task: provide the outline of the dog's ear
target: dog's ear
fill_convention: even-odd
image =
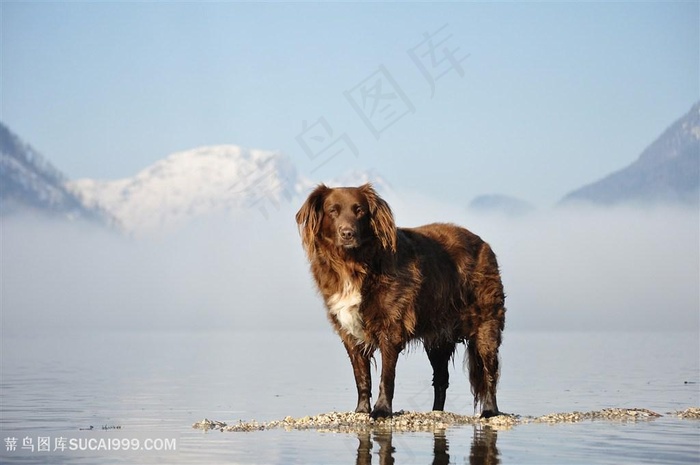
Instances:
[[[392,211],[389,206],[376,192],[371,184],[369,183],[362,185],[359,189],[364,195],[368,203],[370,218],[370,225],[379,241],[384,249],[396,252],[397,232]]]
[[[323,202],[327,194],[330,189],[323,184],[319,184],[309,196],[296,215],[296,220],[302,240],[302,243],[307,253],[310,258],[315,254],[315,239],[320,230],[323,213]]]

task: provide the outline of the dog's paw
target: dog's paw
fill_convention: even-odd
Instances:
[[[485,419],[501,415],[501,412],[492,410],[488,409],[490,410],[485,410],[481,412],[480,418],[484,418]]]
[[[375,407],[373,411],[370,413],[370,417],[375,420],[381,418],[387,418],[392,416],[392,412],[391,409],[388,409],[379,407]]]

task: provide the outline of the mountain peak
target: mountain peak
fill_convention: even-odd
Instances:
[[[608,205],[623,203],[647,204],[652,203],[677,203],[689,205],[699,205],[700,198],[700,102],[697,102],[685,115],[675,122],[641,153],[638,159],[626,168],[613,173],[598,181],[571,192],[562,199],[562,203],[578,202]]]
[[[683,155],[686,149],[691,148],[700,140],[700,101],[692,107],[688,113],[678,120],[668,128],[649,146],[643,151],[639,158],[640,161],[655,163],[663,162],[670,159],[677,158]]]
[[[191,218],[219,211],[228,211],[269,201],[278,204],[283,197],[290,198],[298,191],[296,170],[291,160],[278,152],[250,149],[234,145],[218,145],[201,147],[172,154],[142,170],[130,178],[108,181],[86,179],[70,182],[69,187],[89,205],[98,205],[108,210],[119,219],[127,231],[148,231],[176,226]]]

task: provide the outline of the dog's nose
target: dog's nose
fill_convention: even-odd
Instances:
[[[339,233],[342,240],[351,240],[355,237],[355,233],[353,229],[349,228],[341,228]]]

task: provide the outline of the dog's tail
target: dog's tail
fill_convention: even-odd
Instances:
[[[501,341],[502,320],[492,320],[482,323],[475,335],[467,340],[466,344],[467,348],[464,363],[468,369],[471,388],[474,399],[474,407],[475,411],[480,404],[483,416],[491,416],[499,414],[496,398],[497,385],[500,372],[498,351]]]
[[[466,371],[468,371],[471,389],[471,392],[474,398],[474,411],[476,412],[478,407],[485,399],[487,392],[487,386],[483,361],[477,350],[476,343],[473,339],[469,339],[466,343],[466,348],[463,365]]]

